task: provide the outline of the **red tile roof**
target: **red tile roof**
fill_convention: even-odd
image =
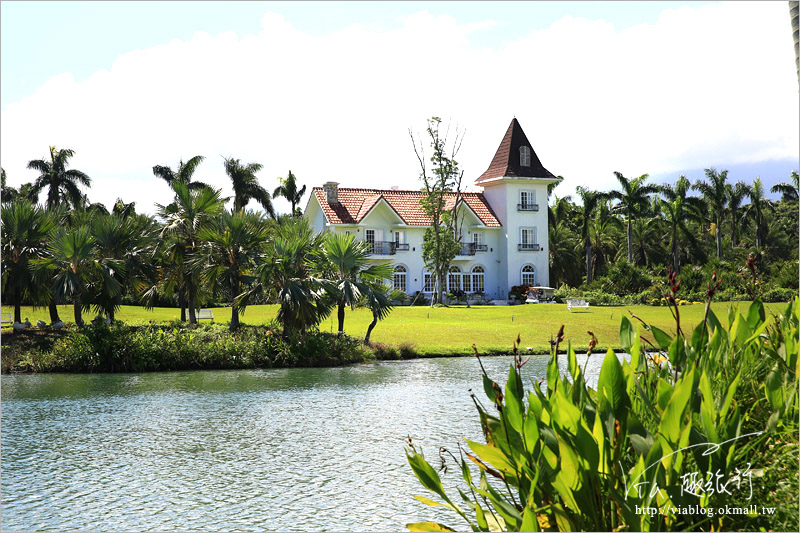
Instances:
[[[415,226],[429,226],[432,220],[423,211],[419,201],[423,195],[422,191],[400,190],[387,190],[348,188],[338,188],[338,203],[328,204],[325,192],[322,187],[315,187],[311,191],[321,206],[328,221],[335,224],[355,224],[360,223],[373,207],[382,199],[393,209],[405,224]],[[482,193],[463,192],[460,199],[469,206],[486,227],[502,227],[499,221]],[[456,193],[450,193],[447,198],[446,209],[452,209],[456,200]]]
[[[514,117],[488,169],[474,183],[479,184],[488,180],[507,176],[512,177],[527,177],[556,178],[553,174],[544,168],[528,140],[518,121]],[[523,145],[530,149],[531,155],[530,166],[520,166],[520,149]]]

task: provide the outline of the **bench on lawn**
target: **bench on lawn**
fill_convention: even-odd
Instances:
[[[199,320],[204,319],[208,319],[213,320],[214,318],[212,310],[208,309],[200,309],[196,310],[196,318]]]
[[[584,309],[589,310],[589,304],[586,300],[578,299],[567,299],[566,302],[568,311],[572,311],[574,309]]]
[[[1,315],[1,321],[0,321],[3,325],[8,324],[13,324],[13,320],[12,313],[10,312],[2,312]]]

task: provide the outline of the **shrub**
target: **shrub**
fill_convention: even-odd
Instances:
[[[572,347],[568,349],[568,376],[561,376],[556,353],[564,331],[560,329],[546,369],[546,383],[525,390],[520,369],[525,363],[516,355],[504,389],[491,379],[481,365],[484,392],[492,411],[473,395],[486,444],[467,440],[468,449],[438,449],[443,471],[450,460],[455,462],[467,488],[459,491],[465,508],[447,495],[439,475],[409,438],[406,458],[419,482],[442,501],[416,496],[420,502],[453,510],[474,531],[594,530],[598,531],[747,530],[791,528],[797,524],[798,378],[798,299],[794,299],[776,321],[768,325],[763,305],[756,300],[743,315],[734,307],[729,311],[730,332],[707,307],[705,320],[686,338],[677,319],[677,337],[644,324],[648,340],[623,316],[619,337],[631,360],[622,361],[610,350],[605,354],[596,389],[588,387]],[[749,507],[751,498],[746,481],[738,488],[756,457],[762,470],[774,472],[766,487],[753,482],[749,488],[773,503],[776,496],[787,503],[777,525],[774,515],[755,516],[716,514],[719,507]],[[449,527],[433,522],[407,524],[411,531],[454,531]],[[728,493],[707,489],[720,481],[728,484]],[[643,348],[645,341],[658,351],[656,359]],[[675,513],[676,508],[691,508],[695,513]],[[480,468],[477,477],[470,468],[470,462]],[[636,509],[655,509],[654,513],[640,513]],[[789,448],[785,455],[775,451]]]
[[[618,295],[626,295],[632,293],[638,293],[645,290],[652,285],[652,280],[646,269],[629,263],[626,261],[618,261],[610,267],[605,277],[598,280],[603,290]]]

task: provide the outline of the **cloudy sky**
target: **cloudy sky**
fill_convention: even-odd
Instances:
[[[613,170],[632,177],[648,172],[655,181],[671,181],[681,173],[697,180],[705,167],[729,168],[732,180],[762,178],[769,184],[785,180],[798,165],[798,87],[787,2],[468,2],[418,3],[142,2],[3,2],[0,6],[0,160],[12,186],[35,179],[36,173],[25,168],[29,160],[45,157],[50,145],[77,151],[70,164],[93,177],[90,199],[111,205],[117,197],[136,202],[140,211],[153,212],[153,202],[168,203],[171,195],[166,184],[151,174],[154,164],[173,166],[197,154],[206,156],[195,177],[231,193],[222,165],[224,155],[264,164],[260,182],[271,191],[290,168],[308,188],[333,179],[346,187],[419,188],[418,166],[407,130],[422,131],[427,117],[439,116],[465,131],[459,160],[470,185],[487,167],[511,119],[516,115],[544,166],[567,180],[556,192],[563,196],[582,183],[604,191],[614,186]]]

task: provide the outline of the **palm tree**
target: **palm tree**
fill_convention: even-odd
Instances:
[[[204,227],[210,225],[222,213],[224,201],[220,196],[220,191],[206,187],[191,189],[184,181],[174,181],[172,185],[175,195],[175,201],[167,206],[156,204],[158,216],[165,222],[159,237],[165,240],[168,250],[167,254],[182,270],[182,280],[189,309],[189,324],[197,324],[196,314],[198,290],[198,283],[192,260],[199,251],[201,240],[198,236]]]
[[[625,214],[627,229],[627,254],[628,262],[632,264],[634,261],[633,250],[633,241],[632,224],[634,219],[646,210],[650,202],[649,196],[659,191],[658,185],[645,185],[644,182],[649,178],[649,174],[644,174],[636,178],[630,179],[626,178],[620,173],[615,171],[614,174],[618,181],[621,187],[622,191],[610,191],[609,197],[621,201],[616,210],[621,211]]]
[[[748,192],[750,200],[750,204],[745,207],[744,218],[747,222],[751,222],[755,225],[756,231],[756,248],[759,249],[763,246],[764,239],[768,230],[767,225],[766,210],[774,212],[775,208],[771,201],[765,198],[763,184],[758,176],[754,181]]]
[[[334,285],[312,275],[312,263],[310,259],[314,251],[321,248],[321,236],[316,236],[306,219],[285,219],[277,228],[274,240],[268,245],[265,261],[256,269],[256,282],[247,290],[238,296],[235,301],[241,309],[245,309],[251,299],[257,294],[266,293],[274,297],[281,304],[276,318],[282,326],[284,339],[288,339],[293,331],[303,332],[308,328],[317,325],[329,315],[335,302],[329,295],[336,292]]]
[[[14,322],[21,322],[21,303],[26,300],[37,303],[48,297],[46,285],[35,279],[31,267],[31,262],[46,255],[46,243],[50,232],[55,226],[53,219],[41,208],[28,202],[19,201],[3,206],[0,215],[2,222],[1,232],[2,238],[2,293],[12,295],[9,299],[14,304]]]
[[[288,176],[285,178],[279,178],[281,185],[276,188],[273,193],[273,198],[281,196],[291,203],[291,216],[296,216],[296,207],[300,202],[306,190],[306,185],[303,185],[301,189],[297,189],[297,185],[296,178],[290,169]]]
[[[115,319],[115,313],[120,307],[123,294],[128,291],[137,293],[157,278],[157,267],[151,259],[151,250],[154,243],[155,224],[153,220],[143,215],[128,215],[114,214],[95,218],[90,227],[95,243],[96,253],[101,257],[111,259],[122,266],[124,270],[114,270],[110,275],[120,286],[120,291],[112,291],[107,289],[104,282],[99,284],[94,298],[96,311],[105,313],[112,324]]]
[[[702,202],[699,198],[687,196],[690,186],[690,181],[682,174],[673,186],[666,185],[661,188],[661,192],[665,197],[667,201],[660,201],[658,205],[669,227],[670,243],[673,260],[673,270],[678,274],[680,265],[679,258],[679,246],[681,238],[695,242],[697,237],[686,227],[686,222],[691,219],[699,218],[699,213],[702,208]]]
[[[370,290],[368,283],[373,282],[380,282],[393,276],[393,265],[389,263],[372,264],[369,260],[371,253],[371,246],[366,241],[356,241],[354,235],[336,234],[327,234],[319,256],[320,260],[320,270],[325,278],[333,283],[337,288],[336,294],[338,309],[338,334],[342,335],[344,331],[345,307],[349,305],[353,309],[363,295]]]
[[[550,278],[555,288],[566,282],[571,285],[576,285],[580,284],[581,255],[579,251],[581,247],[580,239],[567,227],[565,222],[560,221],[555,225],[550,227],[549,234],[549,250]]]
[[[741,221],[739,212],[743,199],[750,194],[750,187],[743,181],[738,181],[735,185],[727,184],[726,189],[728,208],[731,218],[731,245],[735,247],[739,242],[739,226]]]
[[[114,204],[112,210],[112,214],[119,215],[125,218],[136,215],[136,207],[135,209],[136,202],[125,203],[122,199],[118,197]]]
[[[269,214],[271,218],[275,219],[275,212],[268,191],[261,187],[255,175],[264,167],[258,163],[251,163],[243,166],[238,159],[226,158],[224,163],[226,172],[231,180],[234,192],[234,203],[233,210],[238,212],[243,210],[251,199],[256,200],[265,210]]]
[[[608,194],[594,191],[582,186],[577,186],[576,190],[581,198],[582,204],[580,212],[581,228],[581,239],[584,243],[584,247],[586,264],[586,284],[591,283],[592,279],[592,247],[590,227],[594,214],[594,210],[598,202],[607,198]]]
[[[656,264],[660,264],[661,260],[665,258],[662,242],[660,240],[662,233],[662,221],[658,216],[647,218],[637,218],[634,222],[632,227],[633,249],[635,262],[650,267]]]
[[[239,326],[239,308],[235,299],[242,291],[243,284],[255,280],[249,273],[262,257],[269,229],[267,223],[261,215],[242,210],[231,213],[225,211],[216,224],[203,228],[198,238],[206,243],[204,255],[197,258],[202,262],[203,279],[214,293],[224,286],[232,297],[230,331],[235,331]]]
[[[717,172],[713,167],[705,170],[708,181],[697,181],[693,184],[692,188],[700,191],[707,203],[715,222],[715,231],[717,254],[717,258],[722,259],[722,240],[721,225],[725,211],[727,201],[726,186],[727,175],[728,171],[724,170]]]
[[[27,168],[38,171],[41,175],[35,180],[33,189],[37,195],[42,189],[48,189],[46,207],[50,210],[63,201],[75,207],[80,206],[83,196],[78,185],[91,186],[91,179],[86,174],[79,170],[73,169],[67,169],[69,159],[74,156],[74,151],[70,149],[57,150],[55,146],[50,146],[50,160],[43,159],[29,161]]]
[[[381,283],[376,282],[367,283],[367,290],[362,297],[361,304],[369,308],[372,312],[373,318],[369,325],[365,335],[364,341],[365,345],[369,343],[371,334],[378,321],[386,318],[390,313],[393,307],[391,301],[397,296],[396,291],[392,291],[389,287]]]
[[[791,171],[791,183],[784,183],[784,182],[774,185],[771,189],[771,193],[781,193],[783,202],[797,202],[800,195],[800,180],[797,171]]]
[[[619,244],[619,234],[622,229],[622,223],[619,218],[615,215],[607,200],[599,201],[590,224],[589,231],[591,251],[591,264],[593,275],[597,274],[604,265],[616,254]]]
[[[154,175],[163,179],[172,187],[176,183],[180,183],[185,185],[191,190],[195,190],[207,187],[207,183],[192,181],[192,177],[198,166],[204,159],[204,156],[197,155],[185,162],[181,159],[179,163],[177,171],[173,171],[170,167],[158,165],[154,166],[152,169]]]
[[[125,277],[124,266],[113,260],[95,257],[95,241],[88,226],[76,228],[58,228],[53,232],[49,249],[49,257],[34,262],[35,270],[54,273],[53,282],[53,291],[64,297],[71,297],[73,301],[75,323],[79,326],[83,326],[82,311],[89,308],[91,302],[86,297],[100,285],[108,298],[113,298],[120,292],[121,286],[114,276],[114,271]]]

